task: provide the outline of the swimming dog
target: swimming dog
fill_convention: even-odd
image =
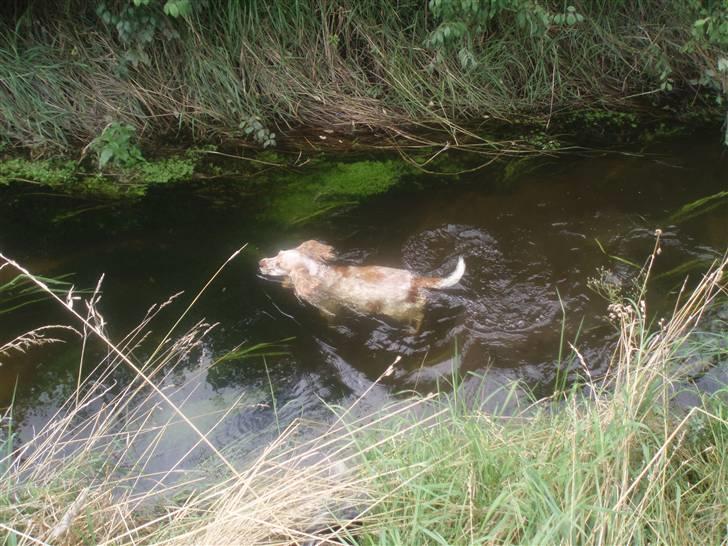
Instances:
[[[458,283],[465,272],[464,260],[461,256],[454,271],[446,277],[432,277],[420,276],[407,270],[378,266],[351,266],[330,264],[336,257],[333,247],[315,240],[308,240],[294,249],[280,251],[276,256],[259,260],[261,274],[273,277],[283,277],[285,286],[292,287],[296,296],[321,310],[325,314],[333,316],[344,306],[362,314],[383,315],[399,321],[412,323],[418,329],[423,317],[427,294],[427,290],[449,288]]]

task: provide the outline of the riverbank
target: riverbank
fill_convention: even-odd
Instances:
[[[643,118],[659,118],[671,125],[700,119],[720,123],[726,112],[717,102],[725,98],[728,65],[725,56],[727,14],[719,1],[712,9],[696,2],[642,0],[638,2],[527,2],[516,0],[480,5],[443,0],[428,6],[420,2],[333,2],[315,1],[286,4],[167,1],[137,2],[85,2],[69,0],[55,3],[10,3],[0,24],[0,87],[2,145],[6,151],[21,147],[35,156],[64,153],[75,157],[81,148],[113,162],[134,158],[103,152],[104,144],[123,146],[132,136],[144,149],[170,139],[198,143],[236,143],[251,146],[302,148],[312,140],[322,146],[365,139],[373,134],[387,142],[478,147],[484,152],[499,153],[512,148],[519,126],[547,135],[553,126],[603,130],[604,126],[628,127]],[[503,126],[512,127],[511,138],[499,139]]]
[[[524,398],[512,405],[516,384],[493,396],[499,403],[467,396],[463,389],[407,399],[373,412],[356,410],[363,397],[321,424],[296,419],[244,467],[229,462],[240,445],[213,446],[209,434],[233,407],[219,409],[203,431],[173,399],[174,391],[158,387],[177,361],[200,341],[209,327],[202,322],[175,341],[138,353],[156,311],[118,345],[110,343],[95,311],[72,324],[91,338],[100,338],[111,354],[79,387],[59,413],[28,442],[15,446],[12,408],[3,417],[0,469],[0,526],[6,544],[57,543],[72,544],[195,543],[286,544],[325,539],[335,544],[416,544],[533,543],[537,541],[583,544],[648,542],[666,544],[716,544],[725,538],[728,471],[722,457],[728,447],[728,406],[725,389],[697,396],[693,407],[680,409],[672,404],[702,363],[725,360],[726,322],[710,310],[725,303],[725,270],[726,260],[705,274],[692,292],[682,294],[672,316],[660,321],[646,308],[644,283],[620,293],[605,285],[602,292],[611,296],[609,311],[618,336],[608,374],[593,378],[576,345],[571,354],[585,371],[576,382],[544,399]],[[176,472],[193,450],[177,454],[163,473],[146,471],[163,436],[178,427],[197,438],[193,448],[209,454],[199,469]],[[117,368],[129,368],[131,381],[117,389],[106,384]],[[660,244],[637,279],[646,283]],[[70,308],[72,301],[61,298],[56,303]],[[93,310],[97,297],[86,296]]]

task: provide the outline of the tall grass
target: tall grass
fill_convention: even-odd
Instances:
[[[635,300],[612,304],[611,310],[620,333],[608,376],[594,381],[578,350],[574,350],[584,366],[585,379],[568,393],[534,404],[521,414],[504,417],[471,410],[452,400],[447,413],[407,436],[385,440],[376,451],[366,454],[364,466],[368,474],[387,476],[375,481],[373,496],[383,499],[372,525],[367,525],[358,544],[723,544],[728,540],[728,468],[724,456],[728,447],[728,387],[713,396],[704,395],[699,404],[688,410],[675,408],[672,400],[686,380],[686,364],[699,345],[691,340],[703,315],[714,300],[725,299],[725,262],[708,273],[692,293],[682,295],[671,319],[651,331],[642,291]],[[715,351],[725,366],[728,331],[723,323]]]
[[[12,431],[0,437],[0,527],[5,544],[304,544],[540,544],[721,544],[727,537],[728,468],[723,457],[728,447],[728,405],[724,391],[685,411],[672,406],[672,400],[684,376],[684,367],[696,345],[692,341],[704,315],[725,294],[726,259],[705,274],[694,290],[682,292],[671,317],[653,326],[641,292],[610,307],[619,334],[608,375],[592,379],[577,349],[574,354],[584,364],[584,380],[568,392],[534,402],[511,415],[480,411],[461,392],[405,399],[368,415],[354,407],[337,410],[327,424],[296,421],[248,462],[231,462],[235,446],[209,446],[206,441],[216,424],[205,430],[193,427],[183,405],[174,402],[173,392],[160,393],[164,377],[210,329],[202,322],[180,337],[172,330],[145,360],[138,358],[151,322],[159,308],[153,308],[140,326],[116,344],[107,339],[109,354],[62,408],[28,443],[12,445]],[[167,469],[154,475],[146,470],[164,435],[172,426],[189,426],[196,442]],[[93,295],[80,319],[87,335],[106,336]],[[203,469],[178,474],[193,449],[206,449],[210,457]],[[129,384],[113,386],[113,370],[132,364],[135,370]],[[154,421],[157,407],[175,405],[165,422]],[[235,409],[235,405],[220,412],[217,424]],[[137,488],[143,480],[155,485]]]
[[[203,140],[241,138],[240,122],[254,115],[279,134],[301,126],[310,131],[332,130],[340,134],[371,130],[419,140],[414,135],[425,130],[446,131],[453,146],[474,137],[464,126],[493,127],[493,123],[529,120],[541,123],[579,108],[641,110],[662,94],[665,67],[680,93],[698,91],[694,84],[708,68],[714,70],[720,51],[707,45],[688,51],[682,47],[691,40],[691,26],[700,14],[691,4],[679,1],[574,2],[586,20],[574,28],[553,29],[538,38],[518,26],[508,12],[472,44],[477,67],[464,70],[453,51],[441,55],[424,44],[437,23],[420,1],[369,0],[365,2],[310,0],[299,2],[213,2],[176,25],[182,37],[174,40],[159,40],[147,49],[151,59],[124,73],[117,68],[125,46],[89,9],[89,2],[35,3],[16,19],[0,25],[0,101],[3,105],[0,128],[9,142],[33,148],[64,148],[86,144],[111,120],[134,124],[146,143],[162,136],[181,134]],[[487,151],[500,151],[506,143],[478,142]],[[563,2],[543,2],[555,14],[564,9]]]

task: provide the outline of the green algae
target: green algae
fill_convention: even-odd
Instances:
[[[291,225],[304,223],[331,211],[356,204],[365,199],[386,192],[400,182],[402,176],[414,170],[404,163],[392,160],[379,161],[364,160],[348,163],[324,163],[316,164],[306,172],[279,176],[273,179],[274,190],[266,208],[258,216],[262,220]]]

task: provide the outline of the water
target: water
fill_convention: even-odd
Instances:
[[[270,186],[263,197],[234,183],[180,185],[151,192],[144,200],[122,204],[82,201],[25,188],[0,189],[0,249],[36,273],[49,276],[71,273],[76,287],[93,287],[101,274],[105,275],[101,305],[112,338],[118,340],[141,320],[149,306],[184,290],[150,328],[161,336],[221,263],[245,242],[248,248],[225,268],[184,321],[184,328],[202,317],[218,325],[163,382],[203,430],[212,426],[224,409],[241,396],[241,406],[213,430],[212,441],[222,446],[244,437],[251,449],[274,435],[275,427],[301,414],[315,419],[329,414],[323,403],[345,404],[365,394],[361,410],[378,407],[407,389],[427,392],[457,377],[478,376],[478,396],[488,396],[517,378],[537,392],[550,392],[561,365],[573,374],[579,365],[569,360],[566,341],[578,346],[594,377],[605,371],[615,330],[606,318],[606,302],[587,287],[588,279],[607,267],[609,277],[627,283],[635,270],[605,253],[641,264],[653,248],[655,227],[663,229],[662,248],[648,305],[658,314],[666,312],[684,275],[669,273],[683,264],[694,264],[693,276],[728,248],[728,208],[724,199],[708,212],[677,223],[669,218],[685,204],[728,189],[728,159],[711,134],[662,146],[645,157],[620,155],[540,161],[538,168],[504,180],[500,169],[488,169],[454,178],[407,175],[400,186],[351,208],[291,226],[269,221],[260,212],[271,204]],[[347,313],[332,320],[298,301],[286,288],[257,276],[256,260],[314,237],[334,245],[343,263],[390,265],[428,274],[447,274],[461,255],[466,259],[467,272],[458,287],[433,294],[419,332],[384,320]],[[0,404],[6,404],[15,393],[20,441],[45,423],[76,385],[80,346],[76,340],[3,359],[0,368]],[[1,342],[35,326],[69,321],[57,305],[42,303],[0,317]],[[182,426],[171,430],[150,468],[163,468],[194,441]],[[232,348],[263,342],[278,343],[267,351],[279,354],[210,365]],[[717,388],[726,370],[716,369],[702,377],[704,389]],[[372,385],[398,356],[395,373]],[[100,346],[90,345],[86,363],[102,355]],[[115,379],[122,384],[130,376],[120,373]],[[161,423],[170,416],[162,412],[157,418]]]

